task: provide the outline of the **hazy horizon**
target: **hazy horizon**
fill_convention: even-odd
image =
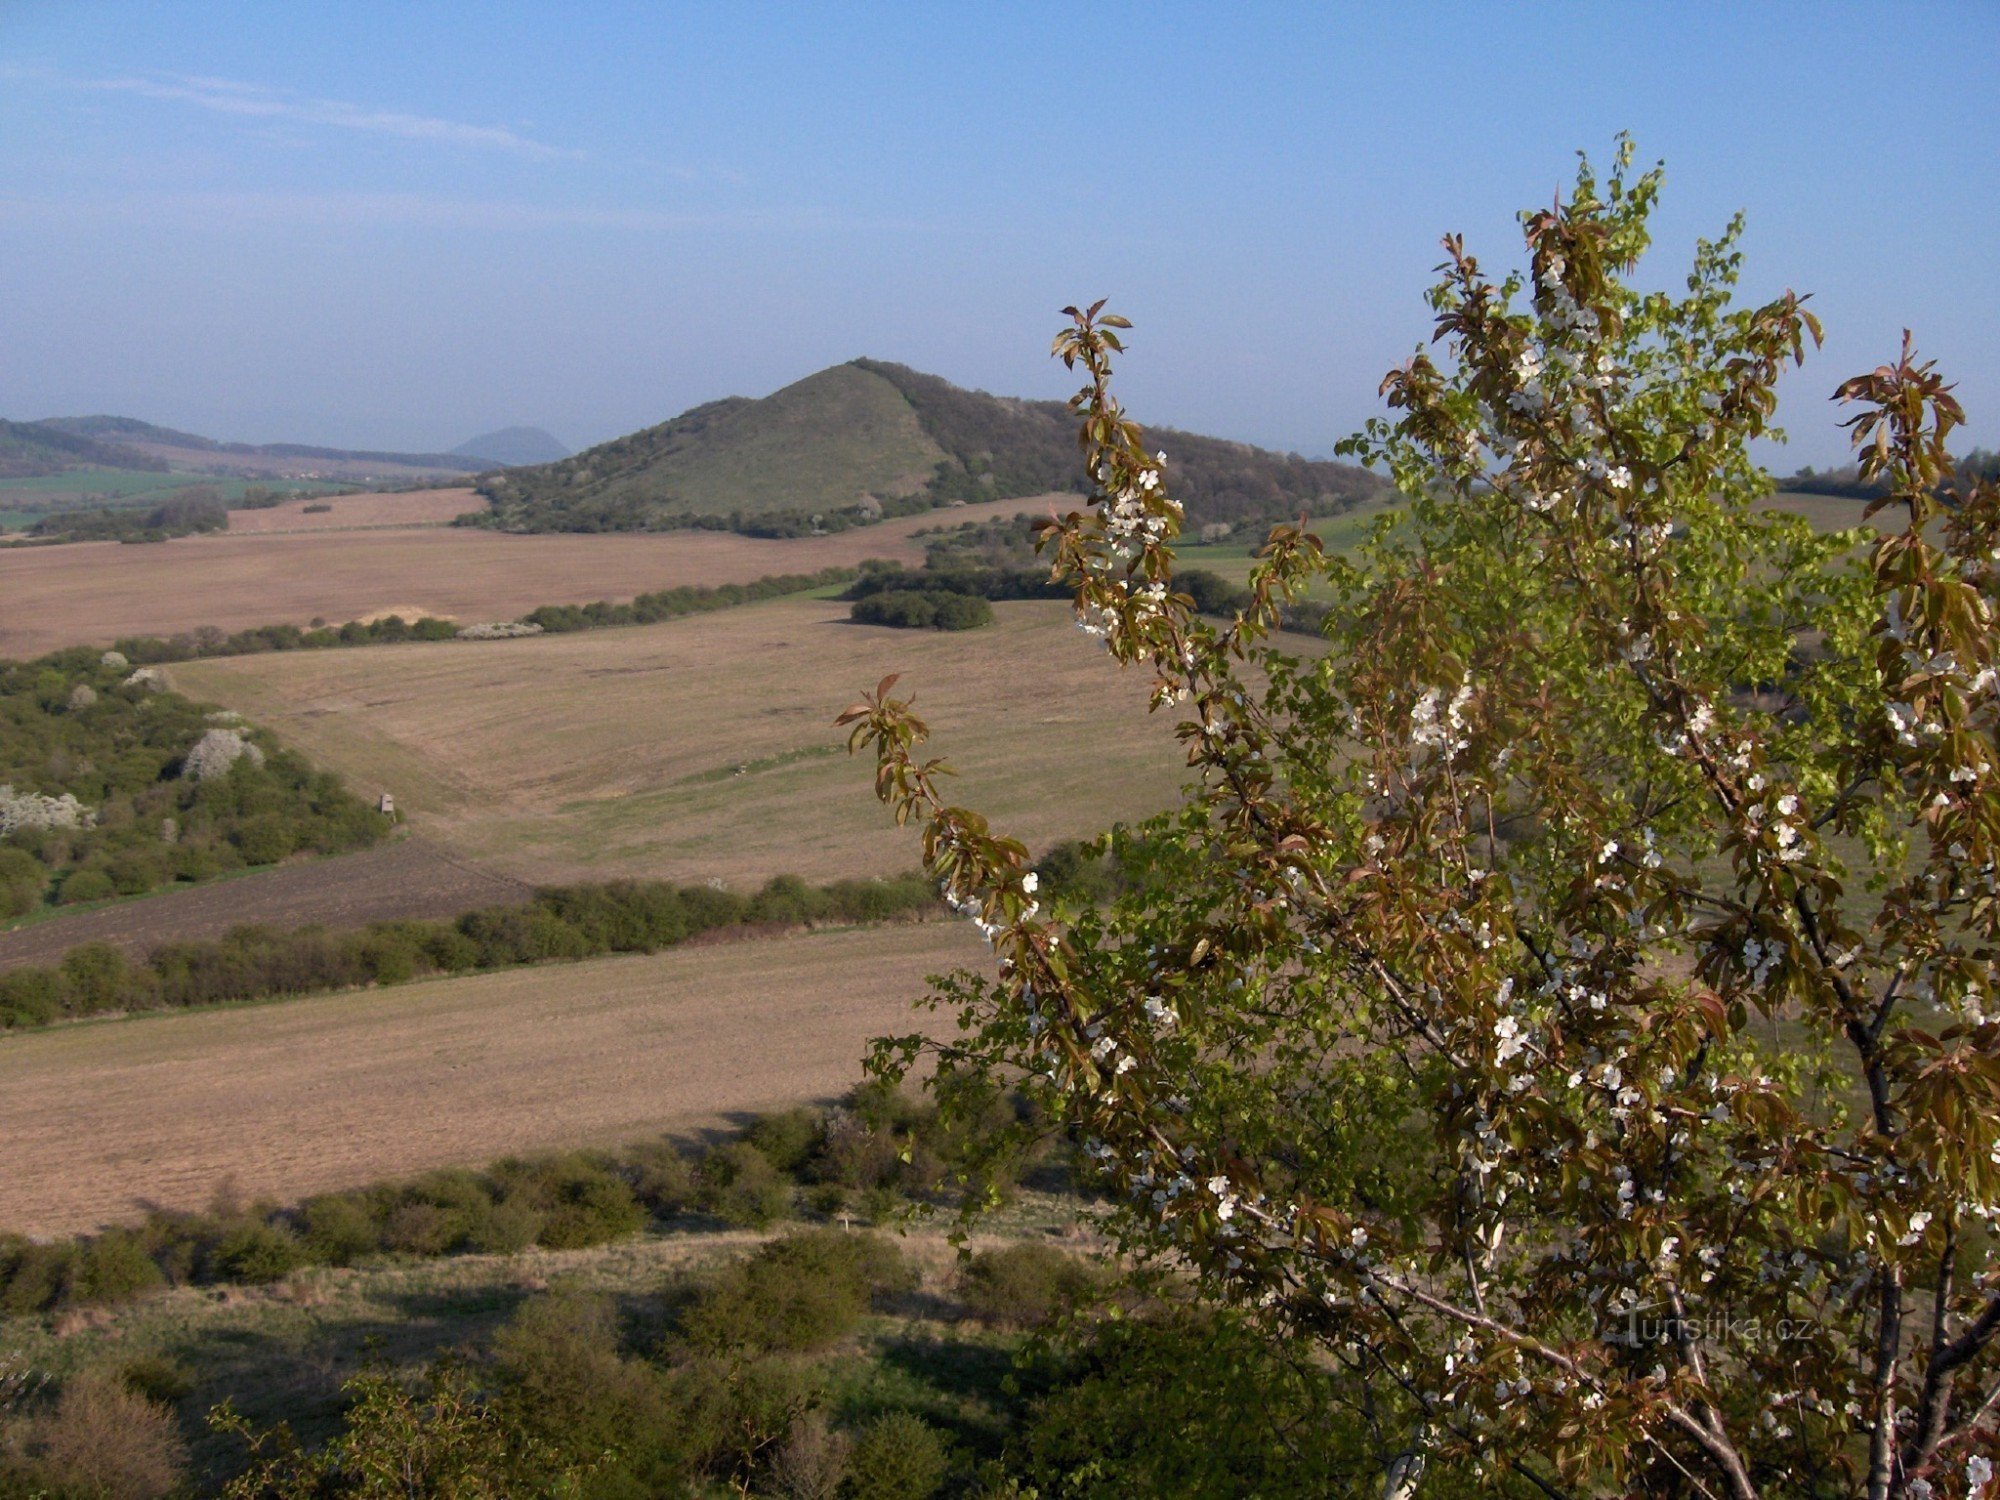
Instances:
[[[1436,5],[1338,16],[1310,7],[1010,7],[1003,13],[599,6],[586,13],[352,5],[332,14],[196,3],[164,12],[136,5],[15,3],[0,13],[0,417],[125,415],[226,440],[441,452],[498,427],[537,426],[578,450],[726,395],[758,396],[857,355],[898,361],[995,394],[1060,399],[1073,383],[1045,354],[1063,302],[1105,296],[1137,322],[1123,393],[1137,419],[1322,456],[1377,409],[1376,382],[1430,333],[1423,295],[1447,230],[1499,268],[1518,256],[1517,209],[1550,201],[1584,148],[1602,163],[1621,129],[1669,169],[1648,281],[1677,286],[1695,241],[1746,210],[1744,300],[1794,287],[1814,293],[1828,346],[1786,384],[1784,468],[1845,461],[1828,394],[1841,378],[1891,356],[1905,324],[1957,382],[1971,422],[1958,447],[2000,444],[2000,334],[1986,261],[1998,222],[1986,164],[2000,132],[1987,72],[2000,35],[2000,8],[1851,6],[1677,7],[1671,13]]]

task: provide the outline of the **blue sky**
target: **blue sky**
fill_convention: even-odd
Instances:
[[[1139,418],[1320,454],[1374,410],[1378,377],[1429,331],[1421,298],[1442,232],[1459,229],[1495,265],[1519,249],[1514,211],[1552,197],[1582,147],[1602,156],[1621,128],[1670,171],[1652,275],[1677,280],[1693,238],[1748,210],[1746,294],[1811,289],[1830,339],[1786,393],[1792,464],[1838,462],[1844,451],[1825,396],[1842,376],[1890,355],[1905,322],[1960,382],[1976,441],[2000,443],[2000,320],[1994,290],[2000,5],[1176,5],[148,4],[0,0],[0,416],[113,411],[234,439],[433,449],[511,421],[539,424],[581,447],[727,393],[759,395],[833,362],[869,353],[1007,394],[1063,396],[1071,384],[1045,354],[1062,303],[1107,295],[1138,323],[1124,391]]]

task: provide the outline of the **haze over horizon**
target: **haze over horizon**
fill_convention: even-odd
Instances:
[[[842,7],[409,8],[367,3],[319,13],[219,4],[28,4],[0,9],[0,417],[121,414],[229,440],[440,452],[499,426],[542,426],[577,450],[728,394],[760,396],[835,362],[870,354],[1004,395],[1061,398],[1074,383],[1045,353],[1063,302],[1105,296],[1137,323],[1123,393],[1137,419],[1321,456],[1377,409],[1377,381],[1430,332],[1423,297],[1444,231],[1459,231],[1490,266],[1518,258],[1517,209],[1550,201],[1583,148],[1603,163],[1620,129],[1669,170],[1649,280],[1677,287],[1695,240],[1747,211],[1745,301],[1799,287],[1828,325],[1827,347],[1787,383],[1785,468],[1846,460],[1829,394],[1842,377],[1892,356],[1904,325],[1959,385],[1972,443],[2000,446],[2000,326],[1987,262],[2000,222],[1989,180],[2000,115],[1990,84],[2000,7],[1843,5],[1687,6],[1657,11],[1433,5],[1364,13],[1304,7],[1013,6],[1003,12]]]

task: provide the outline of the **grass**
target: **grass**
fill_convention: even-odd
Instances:
[[[534,880],[634,876],[755,883],[783,871],[813,880],[900,873],[916,864],[917,842],[873,799],[869,767],[845,757],[835,715],[884,675],[898,671],[958,774],[950,792],[1035,849],[1159,811],[1172,801],[1187,771],[1168,716],[1147,714],[1145,677],[1116,669],[1074,626],[1063,602],[1000,603],[994,626],[955,634],[854,626],[839,602],[797,597],[651,626],[466,646],[448,643],[206,660],[167,669],[176,688],[242,711],[357,787],[389,790],[414,827],[491,867]]]
[[[512,970],[306,999],[91,1022],[0,1039],[0,1228],[46,1236],[132,1219],[144,1204],[198,1209],[229,1181],[247,1195],[290,1201],[318,1192],[506,1154],[628,1141],[667,1129],[720,1129],[759,1111],[836,1097],[860,1079],[860,1059],[873,1036],[947,1024],[912,1014],[931,973],[981,961],[986,952],[966,923],[937,922],[682,947],[667,952]]]
[[[908,495],[922,488],[946,453],[924,433],[915,409],[885,378],[848,364],[817,373],[760,400],[738,403],[724,410],[681,418],[546,467],[508,476],[506,510],[527,501],[519,513],[541,519],[544,504],[574,516],[635,506],[656,515],[798,512],[853,506],[864,494]]]

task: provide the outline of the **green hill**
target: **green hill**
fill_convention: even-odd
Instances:
[[[778,536],[842,527],[961,501],[1009,498],[1079,488],[1075,419],[1064,404],[1003,398],[961,388],[904,366],[863,359],[824,370],[760,400],[730,398],[694,408],[674,419],[554,463],[486,475],[479,486],[493,508],[480,522],[521,531],[653,530],[702,525]],[[1351,466],[1278,454],[1237,443],[1159,429],[1172,477],[1194,523],[1340,511],[1376,494],[1381,482]]]

